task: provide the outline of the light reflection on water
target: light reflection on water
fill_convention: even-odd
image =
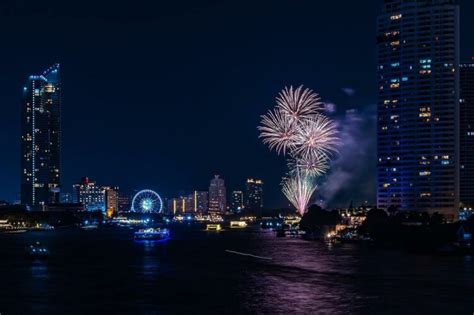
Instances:
[[[0,260],[3,284],[0,288],[0,312],[11,313],[127,313],[133,314],[222,313],[313,314],[317,313],[336,314],[362,313],[361,314],[430,312],[434,313],[448,311],[454,313],[469,309],[474,310],[474,302],[469,292],[474,292],[473,258],[419,256],[393,251],[380,251],[349,245],[329,247],[324,244],[289,238],[276,238],[274,234],[248,230],[213,233],[186,230],[173,233],[173,239],[166,242],[134,242],[132,230],[100,229],[94,232],[67,230],[50,233],[30,233],[14,238],[0,239],[0,246],[10,255]],[[46,244],[54,254],[46,262],[25,260],[23,252],[24,245],[38,239]],[[227,250],[273,258],[270,261],[230,254]]]

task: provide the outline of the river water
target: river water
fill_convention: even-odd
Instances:
[[[133,240],[133,230],[120,228],[104,228],[90,231],[69,229],[46,232],[30,232],[22,234],[0,234],[0,314],[11,314],[243,314],[254,313],[275,314],[448,314],[474,314],[474,257],[447,257],[408,254],[400,251],[380,250],[353,245],[330,246],[320,243],[291,238],[276,238],[273,233],[257,230],[210,232],[187,229],[172,229],[172,239],[165,242],[137,242]],[[47,261],[32,261],[25,258],[24,251],[25,246],[38,240],[50,248],[51,256]],[[240,255],[229,251],[251,254],[262,258]]]

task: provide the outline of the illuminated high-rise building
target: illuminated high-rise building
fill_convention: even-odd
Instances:
[[[460,65],[460,199],[462,207],[474,208],[474,63],[465,63]]]
[[[231,199],[230,210],[235,213],[237,213],[243,210],[244,206],[244,195],[242,191],[233,191],[231,195]]]
[[[21,204],[32,206],[60,202],[60,181],[61,177],[60,156],[60,141],[61,131],[60,127],[61,95],[61,84],[59,68],[59,64],[56,64],[39,75],[31,75],[23,89],[23,96],[21,112]]]
[[[263,180],[249,178],[246,183],[245,204],[246,209],[255,210],[262,209],[263,207]]]
[[[208,213],[211,215],[217,215],[224,214],[226,210],[226,192],[225,183],[223,179],[218,176],[220,175],[215,175],[213,179],[210,181],[209,192],[209,203],[208,208],[209,206]]]
[[[105,195],[105,208],[108,216],[112,216],[114,214],[118,213],[119,209],[119,188],[117,187],[103,187],[103,188]]]
[[[208,212],[208,192],[206,191],[194,191],[194,209],[196,213],[205,214]]]
[[[80,182],[74,185],[73,186],[75,202],[80,203],[85,207],[87,211],[100,211],[105,212],[106,208],[105,191],[103,187],[97,186],[95,182],[90,181],[89,177],[83,177]]]
[[[377,201],[378,207],[387,209],[391,204],[402,210],[412,210],[442,213],[453,219],[456,214],[459,204],[459,32],[459,8],[454,0],[385,0],[382,13],[378,16],[377,45],[378,104],[378,130]]]

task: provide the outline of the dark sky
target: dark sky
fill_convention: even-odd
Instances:
[[[273,106],[274,96],[286,85],[305,85],[320,93],[324,101],[334,103],[337,109],[333,114],[340,122],[345,140],[349,143],[364,143],[352,159],[346,154],[336,161],[333,174],[321,184],[321,193],[331,206],[346,205],[351,201],[374,200],[374,167],[375,159],[374,106],[376,97],[375,76],[375,21],[381,1],[316,1],[312,0],[212,1],[128,1],[18,1],[1,1],[0,8],[0,102],[2,110],[0,117],[0,199],[16,200],[19,193],[19,122],[21,89],[28,75],[40,73],[54,62],[61,62],[63,83],[63,135],[62,156],[63,190],[69,191],[72,184],[82,176],[88,176],[104,185],[118,185],[125,189],[151,188],[166,196],[178,195],[179,191],[206,188],[213,174],[222,174],[229,190],[241,189],[246,177],[262,177],[265,182],[266,206],[286,205],[278,187],[286,166],[284,159],[268,151],[259,141],[256,127],[261,115]],[[474,26],[474,2],[461,0],[462,57],[467,58],[474,49],[470,31]],[[349,144],[343,152],[352,151]]]

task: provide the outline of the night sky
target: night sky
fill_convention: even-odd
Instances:
[[[63,88],[62,119],[62,191],[70,192],[72,184],[82,176],[88,176],[102,185],[117,185],[126,190],[152,188],[164,196],[174,197],[184,190],[207,189],[211,175],[220,174],[225,178],[228,191],[242,188],[247,177],[259,177],[265,181],[265,206],[286,206],[279,185],[286,168],[284,159],[269,151],[259,140],[256,127],[262,114],[272,107],[278,91],[286,85],[304,85],[319,92],[324,102],[331,103],[336,110],[329,114],[339,121],[345,145],[328,178],[321,181],[320,195],[330,207],[375,200],[375,27],[380,1],[316,1],[312,0],[232,1],[170,1],[166,5],[156,1],[131,1],[125,4],[114,1],[75,1],[52,0],[47,2],[8,1],[0,3],[0,102],[2,110],[0,117],[0,199],[18,200],[20,175],[19,154],[21,89],[29,74],[38,74],[55,62],[61,63]],[[470,35],[474,25],[474,2],[461,0],[461,29],[462,57],[465,61],[474,51],[474,41]]]

